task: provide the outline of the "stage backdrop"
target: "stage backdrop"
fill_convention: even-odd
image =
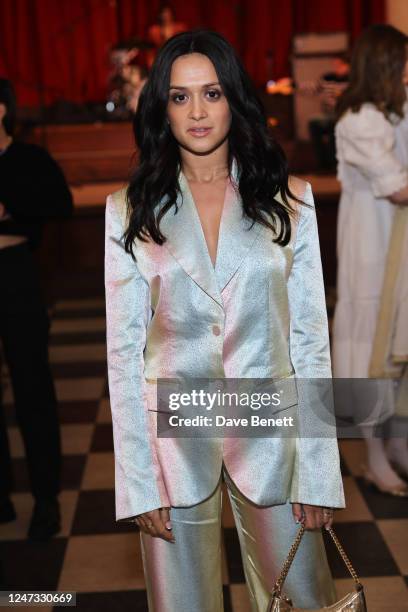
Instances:
[[[146,37],[147,28],[155,21],[160,4],[158,0],[0,0],[0,75],[7,76],[15,83],[20,105],[28,106],[48,104],[60,99],[76,102],[104,101],[109,70],[108,52],[112,45],[132,35]],[[268,78],[278,78],[289,74],[291,41],[294,33],[313,32],[348,31],[352,41],[366,25],[384,20],[384,0],[275,0],[173,0],[170,4],[175,10],[177,20],[184,21],[190,28],[205,27],[217,30],[228,38],[242,58],[256,85],[263,85]]]

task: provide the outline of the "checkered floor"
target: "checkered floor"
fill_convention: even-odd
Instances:
[[[135,527],[116,524],[114,518],[114,480],[112,435],[106,373],[105,314],[103,299],[57,302],[52,317],[50,355],[59,401],[64,453],[63,491],[60,497],[63,517],[63,531],[47,544],[33,544],[26,537],[32,506],[21,438],[14,417],[11,392],[5,367],[3,373],[7,420],[14,464],[16,490],[13,497],[19,518],[14,522],[0,526],[0,556],[5,564],[8,588],[12,590],[75,590],[78,594],[77,606],[82,611],[147,611],[147,605],[138,533]],[[366,588],[369,612],[408,612],[408,501],[387,497],[367,488],[361,478],[360,465],[365,455],[361,440],[342,440],[341,445],[342,465],[348,508],[336,513],[336,530]],[[227,494],[223,506],[223,559],[225,612],[249,612],[250,607],[243,575],[238,541]],[[352,581],[332,545],[328,541],[328,552],[339,595],[351,589]]]

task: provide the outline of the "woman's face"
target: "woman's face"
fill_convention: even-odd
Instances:
[[[167,109],[167,115],[172,132],[179,145],[193,153],[200,154],[210,153],[221,145],[227,136],[231,125],[231,114],[227,100],[222,91],[214,66],[207,56],[199,53],[192,53],[177,58],[173,63],[170,76],[170,85]]]

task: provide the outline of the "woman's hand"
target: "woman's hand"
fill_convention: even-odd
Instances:
[[[164,507],[137,515],[134,521],[144,533],[151,535],[153,537],[159,537],[163,539],[174,543],[175,539],[171,531],[171,524],[170,520],[169,507]]]
[[[317,506],[305,504],[293,503],[292,506],[292,512],[296,521],[303,524],[306,529],[320,529],[324,526],[327,530],[332,526],[334,515],[334,509]]]
[[[389,201],[393,204],[396,205],[404,206],[408,206],[408,185],[402,189],[397,192],[395,192],[388,196]]]

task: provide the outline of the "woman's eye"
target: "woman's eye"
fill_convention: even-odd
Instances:
[[[180,101],[178,99],[181,97],[185,97],[185,94],[177,94],[172,96],[172,101],[176,102]]]
[[[220,91],[213,89],[215,90],[210,90],[206,93],[210,94],[210,97],[214,99],[216,99],[220,97],[221,93]]]

